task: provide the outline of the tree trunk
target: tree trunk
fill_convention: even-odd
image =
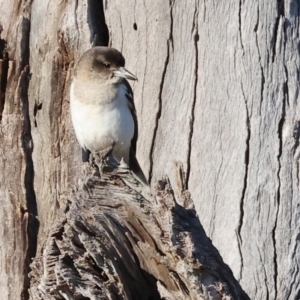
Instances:
[[[299,91],[299,13],[300,1],[291,0],[283,1],[193,1],[187,3],[180,1],[98,1],[0,0],[0,158],[0,195],[2,228],[0,232],[1,250],[0,266],[1,278],[0,282],[3,299],[28,299],[38,281],[37,276],[43,250],[48,249],[55,222],[64,228],[60,220],[73,218],[61,210],[63,199],[70,199],[70,212],[77,203],[69,194],[70,187],[81,187],[78,181],[84,178],[79,148],[70,122],[68,93],[74,65],[82,53],[94,45],[109,45],[120,50],[126,59],[126,67],[140,79],[133,86],[139,124],[138,159],[154,189],[159,180],[166,174],[174,191],[174,199],[186,210],[181,189],[188,189],[203,228],[238,281],[251,299],[296,299],[300,298],[299,281],[299,161],[300,113],[298,101]],[[228,274],[220,281],[225,284],[224,292],[233,297],[229,282],[239,287],[211,244],[208,249],[214,253],[213,260],[218,266],[218,274]],[[150,274],[152,285],[176,298],[164,281],[149,270],[149,263],[146,259],[140,269]],[[204,285],[202,293],[188,285],[188,289],[205,298],[205,283],[200,280],[199,286]],[[178,167],[183,164],[184,183],[178,176]],[[36,256],[31,277],[29,277],[31,259]],[[171,265],[165,262],[169,278]],[[186,263],[185,268],[192,268],[193,262]],[[87,207],[78,206],[78,213]],[[136,207],[137,211],[142,214],[143,209]],[[169,206],[166,215],[173,209]],[[134,256],[135,262],[141,258]]]

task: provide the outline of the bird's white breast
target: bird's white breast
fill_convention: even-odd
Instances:
[[[120,87],[112,101],[108,102],[104,99],[101,99],[102,95],[106,95],[105,91],[103,91],[98,95],[100,99],[96,102],[92,101],[85,101],[86,99],[78,99],[77,95],[74,92],[74,86],[77,81],[73,81],[71,86],[70,95],[71,116],[77,139],[80,145],[85,149],[92,151],[103,150],[114,144],[114,155],[119,161],[123,156],[127,163],[131,141],[134,133],[134,123],[133,118],[127,103],[126,94],[126,88],[122,86]],[[87,88],[86,97],[94,97],[93,92]]]

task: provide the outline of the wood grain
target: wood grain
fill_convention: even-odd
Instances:
[[[85,299],[249,299],[241,289],[228,266],[224,264],[219,254],[205,234],[196,214],[188,191],[182,189],[181,201],[187,207],[179,206],[168,180],[161,180],[156,187],[155,195],[151,195],[148,188],[143,187],[143,193],[138,192],[141,186],[124,165],[119,167],[110,154],[107,159],[105,154],[96,154],[85,166],[81,175],[81,183],[73,191],[72,195],[66,195],[60,202],[62,206],[60,211],[42,252],[37,255],[32,265],[30,294],[33,300],[49,298],[50,299]]]

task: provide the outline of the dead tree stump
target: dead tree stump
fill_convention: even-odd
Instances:
[[[89,162],[83,166],[81,180],[69,195],[64,195],[59,203],[64,203],[60,209],[45,245],[32,264],[30,295],[32,299],[183,299],[249,299],[205,233],[197,216],[189,192],[184,188],[181,168],[178,169],[178,184],[180,184],[182,199],[176,199],[167,178],[159,181],[153,195],[136,181],[125,164],[118,166],[110,154],[96,153]],[[184,202],[184,206],[177,204]]]

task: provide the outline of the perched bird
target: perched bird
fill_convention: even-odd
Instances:
[[[127,80],[137,80],[137,77],[124,68],[125,60],[122,54],[115,49],[108,47],[94,47],[83,54],[75,67],[75,71],[70,90],[70,98],[71,116],[77,139],[83,150],[82,160],[87,162],[90,151],[103,150],[113,145],[112,154],[118,162],[123,158],[125,162],[142,183],[147,184],[148,183],[135,157],[138,128],[136,113],[133,98],[133,92]]]

